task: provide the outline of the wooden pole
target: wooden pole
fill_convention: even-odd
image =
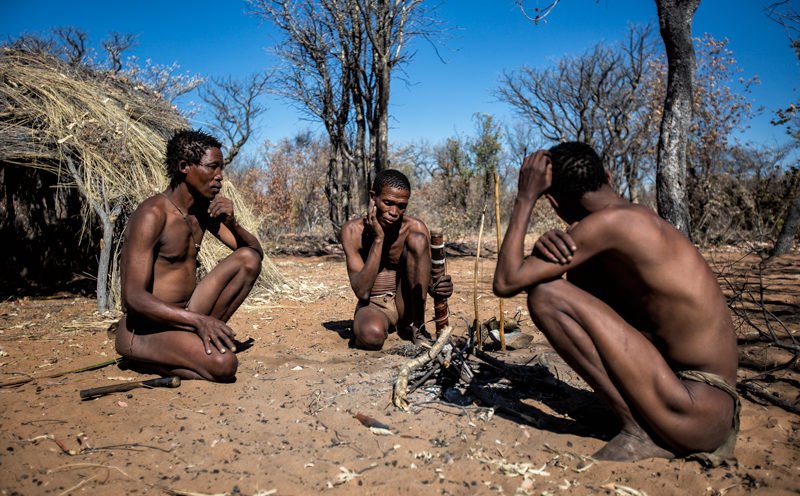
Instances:
[[[485,205],[482,213],[477,244],[475,265],[474,269],[473,288],[474,316],[473,328],[475,333],[476,346],[481,350],[483,346],[480,329],[480,325],[478,305],[478,283],[479,265],[485,216]]]
[[[500,215],[499,188],[499,175],[496,169],[494,173],[495,211],[495,217],[497,241],[498,258],[502,240],[501,238]],[[506,350],[505,334],[504,329],[504,302],[503,298],[499,298],[499,332],[501,351],[505,352]]]

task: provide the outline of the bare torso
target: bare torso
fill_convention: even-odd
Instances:
[[[400,227],[395,231],[389,231],[385,233],[384,244],[380,261],[379,271],[370,293],[376,295],[396,291],[398,282],[398,271],[408,235],[413,232],[424,233],[427,237],[427,229],[422,221],[414,217],[403,216]],[[357,245],[356,249],[363,263],[366,263],[367,257],[374,238],[364,219],[358,218],[348,222],[342,230],[348,229],[352,232],[345,238]]]
[[[193,215],[185,219],[167,199],[164,195],[160,194],[147,199],[139,208],[156,212],[163,220],[157,242],[153,248],[153,270],[151,284],[153,296],[166,303],[185,306],[197,286],[196,272],[198,264],[197,257],[201,240],[205,231]],[[133,271],[139,269],[138,261],[123,256],[122,272]]]

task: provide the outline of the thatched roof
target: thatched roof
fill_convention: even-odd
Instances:
[[[175,108],[158,95],[142,85],[111,74],[80,67],[72,67],[55,56],[0,47],[0,160],[4,167],[15,166],[48,170],[57,175],[63,187],[76,187],[76,177],[69,172],[67,165],[72,164],[79,170],[77,181],[81,181],[84,204],[84,225],[92,218],[91,202],[109,205],[120,205],[124,219],[143,199],[165,189],[168,183],[164,163],[165,140],[177,129],[186,127],[187,123]],[[226,184],[225,195],[235,200],[238,220],[254,233],[258,232],[259,220],[241,201],[232,185]],[[266,259],[258,287],[268,289],[285,282],[271,263]],[[206,267],[213,266],[225,253],[220,244],[205,242],[200,257]],[[125,223],[117,222],[120,233]]]

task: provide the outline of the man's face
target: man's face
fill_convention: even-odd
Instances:
[[[223,156],[219,148],[213,147],[208,149],[197,164],[187,164],[186,175],[186,183],[194,189],[202,196],[210,200],[221,190],[223,177]]]
[[[379,194],[369,193],[376,204],[376,215],[379,223],[385,229],[391,229],[400,223],[407,208],[410,196],[410,190],[388,186],[384,186]]]

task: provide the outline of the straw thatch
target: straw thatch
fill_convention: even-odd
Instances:
[[[186,123],[174,107],[142,85],[86,68],[73,67],[50,55],[3,48],[0,52],[0,161],[5,179],[13,168],[22,168],[29,177],[38,177],[28,183],[41,183],[42,173],[56,178],[52,195],[61,195],[55,205],[65,203],[63,191],[79,191],[82,202],[82,239],[73,232],[73,239],[50,239],[50,242],[90,244],[96,254],[104,244],[98,239],[97,225],[112,226],[113,236],[106,239],[118,244],[126,217],[142,200],[164,189],[168,183],[164,166],[165,139],[176,129],[186,127]],[[232,185],[228,184],[224,193],[235,201],[238,221],[254,233],[258,233],[259,219],[243,205]],[[2,199],[6,206],[0,205],[0,221],[19,226],[19,219],[12,218],[8,210],[25,211],[19,198],[13,197],[9,184],[4,184]],[[255,291],[270,289],[286,283],[272,263],[265,259],[261,277]],[[204,267],[212,267],[227,252],[218,244],[205,242],[200,257]],[[85,270],[91,270],[92,262],[84,260]],[[20,176],[20,169],[12,173]]]

